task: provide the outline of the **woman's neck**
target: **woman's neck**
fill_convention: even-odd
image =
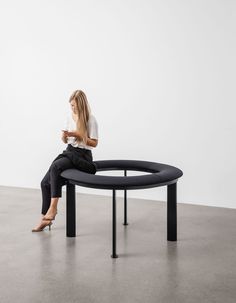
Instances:
[[[78,120],[78,115],[73,112],[72,113],[72,117],[75,121]]]

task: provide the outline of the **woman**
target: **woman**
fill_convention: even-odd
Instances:
[[[66,150],[65,150],[55,158],[41,182],[42,198],[42,217],[39,225],[32,229],[33,232],[38,232],[43,231],[46,226],[49,226],[49,231],[52,224],[52,220],[54,220],[57,213],[57,206],[59,199],[62,195],[62,186],[66,184],[64,180],[60,175],[63,170],[71,168],[75,168],[89,173],[96,174],[96,164],[93,162],[92,149],[96,147],[98,143],[98,126],[96,118],[91,113],[90,107],[85,94],[81,89],[74,91],[69,100],[72,112],[67,118],[67,129],[62,131],[62,136],[61,138],[64,143],[68,143]]]

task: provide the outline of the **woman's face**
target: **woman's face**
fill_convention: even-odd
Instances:
[[[75,100],[73,100],[75,99],[71,100],[70,104],[71,106],[72,112],[75,114],[79,113],[78,112],[77,104]]]

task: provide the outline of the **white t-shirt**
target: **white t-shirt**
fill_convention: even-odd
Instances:
[[[91,113],[88,122],[88,134],[89,138],[94,139],[98,139],[98,124],[96,119],[94,115],[92,114]],[[76,131],[76,124],[73,118],[72,117],[72,113],[71,113],[67,115],[67,116],[64,129],[70,131]],[[73,147],[77,147],[84,148],[92,150],[94,147],[84,144],[84,142],[79,142],[81,143],[76,142],[75,143],[76,139],[75,137],[68,137],[67,139],[67,143],[72,145]]]

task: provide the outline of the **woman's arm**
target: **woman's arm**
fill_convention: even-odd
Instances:
[[[93,147],[96,147],[98,143],[98,141],[99,140],[95,139],[88,138],[86,144]]]
[[[92,139],[88,137],[87,140],[86,145],[94,147],[96,147],[98,143],[98,140],[96,139]],[[82,138],[79,132],[77,131],[70,131],[72,132],[68,132],[68,136],[72,136],[78,138],[80,140],[82,140]]]

